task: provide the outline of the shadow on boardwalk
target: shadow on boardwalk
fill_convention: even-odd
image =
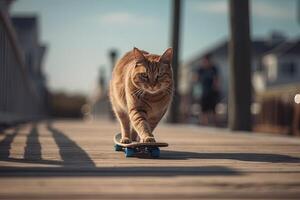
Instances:
[[[125,177],[131,177],[164,176],[193,176],[197,175],[204,176],[214,176],[221,175],[225,176],[232,175],[238,175],[243,174],[227,167],[219,166],[189,167],[164,167],[166,166],[158,167],[106,167],[82,168],[74,166],[74,167],[51,168],[47,167],[33,167],[27,168],[5,167],[0,167],[0,177],[37,177],[44,176],[42,177],[55,176],[71,177],[91,176],[95,177],[98,176]]]
[[[79,161],[85,166],[90,167],[94,167],[95,165],[94,163],[85,151],[73,141],[64,134],[57,129],[53,128],[50,122],[47,127],[51,133],[59,149],[59,151],[62,161],[48,160],[42,159],[41,146],[39,139],[39,134],[37,128],[37,124],[33,123],[31,130],[27,136],[26,145],[24,151],[24,159],[11,158],[9,155],[12,143],[15,137],[17,136],[19,128],[16,128],[13,133],[7,134],[5,138],[0,142],[0,160],[4,161],[26,163],[46,164],[51,165],[72,166]]]
[[[223,159],[236,160],[240,161],[257,162],[261,162],[280,163],[300,163],[300,159],[299,158],[286,155],[276,154],[254,153],[198,153],[194,152],[174,151],[162,151],[162,158],[160,159],[178,160],[197,159],[216,159],[214,160]]]
[[[89,156],[82,148],[63,133],[59,130],[55,128],[49,123],[48,126],[48,130],[51,132],[56,144],[58,145],[60,155],[63,161],[62,165],[68,166],[72,166],[80,161],[84,166],[89,167],[95,167],[95,164]]]
[[[39,141],[39,134],[37,124],[33,124],[30,132],[27,136],[26,145],[24,151],[24,159],[10,158],[10,149],[15,137],[19,134],[19,129],[17,128],[12,132],[5,135],[4,139],[0,142],[0,161],[39,164],[56,165],[58,166],[34,167],[8,167],[0,166],[0,177],[19,176],[23,177],[50,176],[119,176],[171,176],[188,175],[192,176],[197,175],[205,176],[220,175],[240,175],[242,173],[234,169],[223,166],[199,166],[184,167],[168,166],[154,167],[150,166],[134,167],[96,167],[95,163],[89,156],[76,142],[72,140],[62,132],[56,128],[55,129],[51,123],[48,123],[47,127],[59,149],[59,153],[63,161],[46,160],[42,158],[41,145]],[[162,151],[162,155],[161,159],[177,160],[196,159],[226,159],[259,162],[270,162],[275,163],[279,162],[288,163],[300,163],[300,159],[284,155],[274,154],[242,153],[202,153],[190,152],[168,151]]]

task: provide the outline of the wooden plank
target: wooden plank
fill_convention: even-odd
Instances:
[[[113,141],[114,139],[114,143],[123,147],[130,147],[134,148],[139,147],[167,147],[168,145],[167,143],[159,142],[150,142],[152,143],[138,142],[134,141],[128,144],[122,143],[120,142],[122,137],[121,133],[119,133],[115,135]]]
[[[35,128],[30,124],[21,127],[16,135],[13,135],[13,130],[8,130],[0,139],[0,199],[133,199],[188,199],[211,198],[282,198],[300,198],[300,142],[299,138],[284,137],[264,134],[245,134],[241,132],[233,133],[226,129],[208,128],[200,128],[195,126],[173,125],[160,125],[155,132],[156,140],[169,142],[169,147],[162,149],[160,159],[125,158],[124,154],[113,150],[113,135],[119,131],[117,124],[107,121],[88,122],[76,121],[58,121],[52,124],[40,123]],[[27,156],[20,156],[21,150]],[[15,142],[21,138],[22,142]],[[9,148],[9,156],[6,152]]]

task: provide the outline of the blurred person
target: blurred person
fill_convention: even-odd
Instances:
[[[201,107],[201,111],[199,115],[200,124],[207,125],[211,124],[212,123],[213,125],[217,125],[217,120],[215,110],[215,108],[219,100],[220,89],[219,88],[219,77],[217,67],[213,62],[211,59],[211,55],[210,54],[206,54],[201,61],[201,63],[196,70],[193,79],[197,86],[198,92],[200,95],[200,99],[199,97]]]

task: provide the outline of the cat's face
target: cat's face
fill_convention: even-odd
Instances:
[[[143,55],[141,51],[136,48],[135,47],[134,52],[136,63],[135,67],[133,71],[132,80],[135,86],[140,89],[151,94],[153,94],[165,90],[171,86],[172,82],[172,71],[171,67],[172,53],[172,49],[167,49],[163,55],[158,58],[152,57],[147,58]]]

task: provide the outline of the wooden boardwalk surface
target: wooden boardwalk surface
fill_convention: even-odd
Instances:
[[[113,136],[118,130],[117,124],[105,121],[99,122],[65,121],[59,121],[51,123],[28,124],[14,129],[7,130],[0,135],[0,199],[160,199],[238,198],[285,199],[289,198],[300,199],[300,138],[292,138],[258,134],[231,133],[225,129],[203,128],[192,126],[160,125],[156,131],[157,140],[168,142],[170,146],[162,149],[161,159],[125,158],[123,153],[113,151]]]

